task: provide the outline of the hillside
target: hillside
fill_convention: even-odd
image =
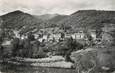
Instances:
[[[43,21],[39,19],[39,20],[34,17],[31,15],[18,10],[17,11],[11,12],[2,16],[1,17],[3,21],[2,27],[5,28],[19,30],[21,29],[23,32],[26,32],[33,29],[38,28],[39,28],[39,26],[42,22],[43,24]]]
[[[40,19],[44,21],[46,21],[52,19],[57,16],[59,15],[57,14],[46,14],[42,15],[33,15],[35,18]]]
[[[58,23],[62,26],[60,27],[64,26],[63,27],[71,26],[73,28],[80,28],[78,27],[83,28],[91,28],[95,29],[103,27],[105,23],[111,24],[115,24],[115,11],[105,11],[91,10],[82,10],[78,11],[72,14],[67,18],[64,20],[60,21],[60,23]]]
[[[52,23],[56,23],[60,22],[60,21],[65,19],[66,18],[70,16],[67,15],[58,15],[53,18],[49,20],[48,21]]]
[[[40,19],[45,22],[44,23],[45,28],[50,27],[57,27],[58,22],[59,22],[68,17],[68,15],[64,15],[54,14],[45,14],[43,15],[38,15],[40,16],[34,15],[33,15],[35,18]]]
[[[20,31],[20,33],[25,34],[23,33],[28,33],[26,32],[37,30],[34,32],[36,32],[40,29],[44,28],[48,28],[57,27],[57,23],[67,17],[66,15],[51,14],[40,15],[40,16],[33,15],[26,13],[25,13],[21,11],[17,10],[18,11],[14,11],[1,16],[1,17],[3,21],[3,23],[1,27],[4,28],[16,30]]]
[[[0,16],[0,25],[1,27],[3,21]]]

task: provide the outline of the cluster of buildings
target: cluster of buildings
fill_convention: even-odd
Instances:
[[[40,38],[38,38],[40,36],[35,34],[36,39],[37,38],[39,39],[37,40],[42,41],[43,40],[50,41],[54,40],[58,42],[60,38],[61,39],[62,39],[61,34],[63,33],[59,32],[61,33],[53,33],[55,34],[51,33],[53,34],[48,34],[44,35]],[[68,34],[64,33],[64,38],[71,38],[72,36],[72,38],[77,40],[78,39],[87,39],[86,33],[82,32],[84,31],[79,31],[79,32]],[[94,41],[96,39],[96,35],[95,31],[91,31],[93,32],[90,32],[90,34]]]
[[[57,32],[54,32],[55,30],[53,29],[47,29],[49,30],[43,29],[45,30],[41,29],[43,30],[33,34],[31,35],[34,35],[35,39],[39,40],[41,42],[59,42],[61,38],[61,40],[68,38],[72,38],[77,40],[84,39],[82,40],[87,40],[87,33],[83,31],[85,30],[81,30],[71,33],[67,33],[60,30]],[[20,31],[13,30],[14,36],[14,37],[22,39],[26,39],[27,38],[27,34],[21,35],[19,33]],[[98,39],[97,38],[96,34],[96,30],[88,30],[88,32],[93,39],[94,40]],[[64,35],[63,39],[62,37],[62,32]],[[10,42],[5,42],[5,44],[8,43]],[[56,30],[56,31],[58,30],[59,29]],[[47,31],[49,32],[46,32]]]
[[[56,32],[54,33],[55,30],[52,29],[49,29],[47,31],[49,30],[50,32],[43,31],[43,29],[41,31],[37,32],[37,33],[33,34],[37,40],[38,39],[39,41],[42,42],[42,41],[53,41],[54,40],[58,42],[60,38],[63,38],[61,37],[62,33],[64,34],[64,38],[69,38],[72,37],[73,39],[86,39],[86,33],[83,31],[81,30],[73,33],[64,33],[64,32],[60,31],[59,32]],[[27,35],[23,35],[21,36],[19,35],[19,31],[14,31],[15,37],[23,39],[27,38]],[[96,33],[95,33],[95,30],[90,30],[89,33],[93,37],[94,41],[96,39]],[[51,30],[53,31],[51,32]],[[46,30],[46,29],[45,30]],[[58,30],[58,29],[57,29]],[[44,32],[45,32],[45,33]]]

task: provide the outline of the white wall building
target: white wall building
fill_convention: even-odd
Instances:
[[[15,35],[15,37],[20,38],[20,36],[19,31],[14,30],[13,32]]]

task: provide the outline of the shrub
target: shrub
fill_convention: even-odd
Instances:
[[[30,41],[34,41],[35,39],[35,37],[32,33],[31,31],[29,34],[28,32],[28,38]]]
[[[11,41],[12,47],[12,53],[13,51],[12,55],[15,56],[17,55],[19,48],[19,42],[20,42],[19,38],[14,38],[12,42]]]
[[[80,50],[72,53],[70,57],[75,63],[76,69],[78,72],[79,73],[85,72],[89,73],[95,73],[97,65],[97,60],[96,55],[97,57],[97,51],[95,50],[89,49],[85,49],[87,50]],[[93,71],[94,72],[92,72],[92,71]]]

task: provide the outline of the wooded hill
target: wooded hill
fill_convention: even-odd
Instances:
[[[18,10],[18,11],[11,12],[2,16],[1,17],[3,21],[2,28],[14,29],[19,30],[23,33],[24,33],[35,30],[36,28],[36,31],[39,31],[39,29],[44,28],[48,28],[57,27],[59,26],[60,28],[64,28],[66,29],[67,27],[67,30],[72,29],[69,31],[76,31],[74,30],[81,28],[79,29],[83,28],[90,29],[88,28],[94,29],[98,29],[104,27],[105,25],[109,25],[112,27],[114,27],[115,21],[115,11],[108,11],[92,10],[80,10],[70,15],[45,15],[37,16],[26,13],[23,12]],[[42,19],[45,17],[46,17],[46,19]],[[112,24],[112,26],[111,25]]]
[[[32,31],[36,29],[36,31],[39,31],[39,29],[44,28],[57,27],[57,24],[55,24],[66,17],[67,16],[61,15],[52,15],[54,14],[50,15],[45,15],[37,16],[22,12],[23,11],[16,10],[18,11],[14,11],[1,16],[0,17],[3,21],[2,25],[0,26],[3,28],[16,30],[20,30],[20,31],[22,34],[25,33]]]
[[[105,23],[108,23],[108,25],[111,24],[115,24],[115,11],[107,11],[93,10],[80,10],[72,14],[67,18],[59,22],[59,24],[62,26],[60,27],[65,26],[65,27],[69,26],[75,28],[80,28],[78,27],[87,28],[91,28],[95,29],[103,27]]]

